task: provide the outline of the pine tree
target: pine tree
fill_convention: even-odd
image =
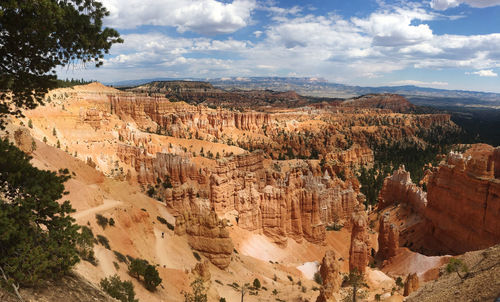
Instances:
[[[145,271],[144,276],[145,287],[150,291],[152,291],[156,290],[156,288],[162,281],[156,268],[152,265],[148,265]]]
[[[108,278],[105,278],[100,281],[100,287],[112,297],[122,302],[139,302],[135,297],[134,287],[131,281],[121,281],[120,277],[116,274]]]
[[[0,36],[0,63],[1,76],[0,85],[0,117],[10,114],[21,116],[21,109],[31,109],[44,102],[44,97],[47,91],[58,86],[54,68],[80,62],[85,63],[94,62],[96,66],[102,65],[104,56],[114,43],[124,42],[115,30],[108,28],[102,28],[104,17],[109,14],[105,7],[98,1],[69,0],[65,1],[53,0],[43,1],[2,1],[0,5],[0,21],[2,34]]]
[[[74,212],[68,200],[60,204],[56,201],[64,196],[64,183],[69,177],[65,172],[58,173],[40,170],[29,164],[30,157],[5,140],[0,140],[0,185],[3,194],[0,198],[0,266],[4,272],[13,282],[23,285],[36,285],[40,279],[60,277],[71,269],[79,260],[76,247],[79,227],[74,224],[74,220],[69,214]]]

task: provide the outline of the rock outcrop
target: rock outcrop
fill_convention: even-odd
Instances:
[[[355,269],[359,273],[364,273],[367,266],[369,262],[369,241],[367,229],[368,228],[367,221],[368,220],[367,215],[364,209],[364,206],[360,205],[355,213],[353,213],[351,221],[352,225],[351,240],[349,255],[349,269],[352,273]]]
[[[417,290],[419,287],[419,279],[416,273],[412,273],[414,274],[409,274],[406,279],[404,285],[404,295],[405,297],[409,295],[413,292]]]
[[[216,213],[212,211],[208,213],[194,213],[186,212],[176,218],[175,234],[180,236],[187,235],[189,245],[195,250],[200,252],[210,260],[213,264],[221,269],[225,269],[229,266],[234,247],[231,239],[223,221],[218,218]]]
[[[333,294],[338,292],[341,286],[342,280],[340,273],[340,264],[336,254],[333,250],[327,250],[322,260],[320,270],[319,272],[321,276],[323,281],[321,290],[316,302],[336,301]]]
[[[428,234],[437,240],[438,244],[429,248],[438,253],[458,253],[485,248],[500,242],[500,186],[500,179],[495,177],[496,168],[495,161],[499,150],[487,145],[479,144],[473,146],[463,154],[450,153],[446,162],[441,163],[431,176],[428,185],[428,204],[425,210]]]
[[[392,257],[396,256],[399,245],[399,231],[396,225],[390,222],[389,212],[380,215],[379,224],[378,245],[379,249],[377,253],[377,257],[382,260],[388,260]]]
[[[192,269],[192,273],[200,278],[205,282],[210,281],[211,277],[211,274],[209,268],[209,262],[207,261],[203,261],[205,262],[200,262],[196,263],[195,267]]]
[[[412,182],[409,171],[408,173],[403,165],[398,170],[394,171],[393,175],[386,177],[384,180],[383,186],[379,194],[378,201],[378,205],[379,209],[383,209],[395,203],[404,203],[411,207],[416,212],[422,215],[424,214],[425,207],[427,206],[427,193]]]

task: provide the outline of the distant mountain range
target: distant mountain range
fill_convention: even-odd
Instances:
[[[317,78],[281,77],[256,77],[242,78],[238,77],[236,78],[200,79],[190,78],[182,79],[185,80],[207,81],[213,85],[228,90],[239,89],[244,90],[267,89],[275,91],[295,91],[300,95],[317,97],[340,98],[348,98],[373,93],[392,93],[402,95],[406,97],[413,103],[418,105],[441,106],[456,106],[489,107],[500,109],[500,93],[493,93],[472,91],[439,89],[420,87],[411,85],[399,86],[365,87],[331,83],[323,79]],[[179,79],[167,78],[157,78],[153,79],[146,79],[116,82],[106,84],[116,86],[135,86],[154,81],[170,81]]]

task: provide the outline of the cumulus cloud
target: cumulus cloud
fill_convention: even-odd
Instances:
[[[489,7],[494,6],[500,5],[500,0],[431,0],[430,3],[431,8],[435,9],[436,10],[445,10],[459,6],[461,4],[466,4],[472,7],[479,8]]]
[[[321,15],[305,14],[306,9],[292,8],[287,10],[269,9],[263,11],[273,17],[268,23],[257,25],[251,19],[252,10],[262,9],[262,2],[243,0],[224,1],[220,0],[179,1],[166,0],[162,1],[142,0],[152,6],[140,5],[134,0],[127,3],[131,8],[125,7],[122,1],[104,0],[119,7],[109,20],[130,27],[147,24],[165,24],[176,27],[180,32],[186,30],[204,33],[219,33],[240,28],[252,24],[247,33],[248,41],[237,34],[231,38],[207,36],[193,38],[192,35],[165,34],[165,31],[128,34],[122,35],[126,43],[112,46],[112,55],[100,71],[106,81],[136,78],[169,77],[241,77],[297,74],[301,76],[323,77],[336,82],[353,83],[375,78],[381,78],[388,73],[409,68],[435,69],[464,68],[474,71],[475,76],[498,76],[494,71],[500,68],[500,33],[480,35],[449,35],[432,32],[430,20],[444,20],[441,15],[418,3],[401,7],[383,5],[379,9],[364,17],[347,18],[331,13]],[[198,18],[179,13],[184,8],[189,11],[205,2],[216,6],[220,19],[208,14]],[[406,80],[391,83],[395,85],[412,85],[434,87],[450,87],[444,82]],[[244,12],[228,17],[222,12],[231,9],[229,5],[245,7]],[[161,9],[166,7],[166,3],[173,3],[169,12]],[[199,30],[199,26],[207,27]]]
[[[120,0],[102,0],[103,4],[107,7],[110,12],[110,16],[106,18],[106,25],[122,29],[129,29],[144,25],[171,26],[176,27],[178,32],[192,31],[197,33],[209,35],[232,33],[248,25],[251,19],[251,14],[257,5],[255,0],[235,0],[229,3],[213,0],[133,0],[126,1]]]
[[[432,31],[427,24],[421,24],[415,25],[411,22],[418,21],[434,20],[434,16],[425,12],[424,10],[415,8],[411,9],[407,8],[397,8],[393,11],[387,11],[372,13],[369,17],[364,19],[358,18],[353,18],[352,22],[373,37],[373,44],[381,46],[400,46],[411,45],[426,41],[431,39],[433,35]]]
[[[493,69],[489,69],[487,70],[481,70],[473,72],[466,72],[466,74],[477,75],[481,77],[496,77],[499,75],[492,70]]]

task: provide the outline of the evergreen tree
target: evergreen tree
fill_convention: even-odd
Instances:
[[[146,260],[142,259],[133,259],[130,264],[129,267],[129,274],[133,276],[137,279],[140,279],[140,276],[144,276],[147,268],[149,264]]]
[[[64,183],[69,177],[65,172],[58,173],[39,170],[29,163],[30,157],[5,140],[0,140],[0,187],[2,191],[0,198],[0,266],[5,274],[9,279],[9,283],[15,283],[23,285],[33,285],[43,278],[57,278],[70,270],[72,266],[79,261],[76,245],[78,238],[78,226],[74,224],[74,220],[69,214],[74,212],[68,200],[62,203],[56,202],[64,196]]]
[[[120,277],[116,274],[108,278],[105,278],[100,281],[100,287],[113,298],[117,299],[122,302],[139,302],[135,297],[134,287],[131,281],[121,281]]]
[[[2,1],[0,5],[0,25],[2,34],[0,36],[0,117],[10,114],[21,116],[21,109],[27,108],[31,109],[42,103],[46,92],[50,89],[57,87],[55,67],[81,62],[85,64],[92,61],[97,66],[102,65],[104,56],[114,43],[119,43],[123,42],[115,30],[108,28],[102,28],[102,19],[110,13],[100,2],[93,0],[45,0],[43,1]]]
[[[148,265],[145,271],[144,276],[145,287],[150,291],[152,291],[156,290],[156,288],[162,281],[156,268],[152,265]]]
[[[184,294],[185,298],[185,302],[207,302],[207,289],[204,284],[203,279],[199,278],[198,278],[191,283],[192,293],[186,293]]]

